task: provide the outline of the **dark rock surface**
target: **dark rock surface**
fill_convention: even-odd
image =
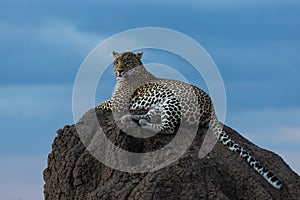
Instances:
[[[57,136],[52,145],[52,151],[48,157],[48,166],[44,171],[44,196],[46,200],[87,199],[207,199],[300,199],[300,179],[279,156],[269,151],[259,148],[228,127],[224,127],[225,131],[236,141],[251,152],[264,166],[274,172],[283,182],[283,190],[277,190],[270,185],[259,175],[240,157],[226,148],[218,142],[208,155],[200,160],[198,153],[207,132],[207,128],[200,128],[190,148],[173,164],[153,172],[137,173],[129,173],[116,170],[106,166],[92,156],[82,143],[93,142],[94,136],[88,134],[80,139],[75,126],[71,125],[57,131]],[[134,138],[120,131],[113,119],[111,113],[103,111],[97,111],[97,116],[102,128],[109,140],[119,147],[135,152],[149,152],[166,145],[174,136],[158,134],[148,139]],[[125,162],[131,162],[129,157]]]

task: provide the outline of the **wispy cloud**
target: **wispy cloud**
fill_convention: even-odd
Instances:
[[[72,86],[64,85],[43,85],[23,86],[15,85],[13,86],[0,86],[0,112],[2,140],[0,142],[0,155],[20,153],[49,152],[53,138],[55,137],[55,131],[66,124],[73,124],[71,107],[72,103],[71,94],[72,96]]]
[[[33,200],[38,200],[43,199],[43,182],[42,173],[46,166],[46,155],[20,155],[18,156],[0,156],[0,178],[0,189],[1,199],[12,200],[18,200],[22,199],[24,200],[28,199]]]
[[[47,24],[42,26],[37,30],[36,34],[41,42],[50,47],[57,49],[62,48],[73,49],[86,55],[91,49],[104,39],[103,37],[95,33],[85,31],[81,30],[73,24],[59,21],[60,20],[53,20]]]
[[[11,23],[0,21],[0,25],[1,35],[0,42],[10,48],[15,47],[15,45],[20,45],[21,48],[15,49],[17,53],[21,50],[24,50],[21,45],[29,44],[28,48],[25,49],[34,50],[31,48],[43,48],[50,48],[59,50],[64,49],[71,49],[75,48],[74,50],[82,52],[87,53],[97,44],[104,39],[101,35],[79,29],[76,25],[69,22],[58,20],[53,19],[49,21],[47,21],[43,24],[33,25],[29,26],[20,24],[16,22],[15,23]]]
[[[0,115],[3,121],[6,118],[15,118],[20,120],[36,118],[37,119],[42,116],[45,117],[49,117],[50,115],[54,115],[59,111],[63,112],[71,106],[72,85],[30,85],[26,86],[18,85],[6,86],[0,86],[1,93],[0,96]]]
[[[300,145],[300,126],[298,127],[285,127],[279,128],[278,133],[273,135],[275,136],[270,139],[272,141],[274,141],[278,143],[278,144],[282,143],[291,144],[296,144]],[[300,147],[299,149],[299,154],[300,152]]]
[[[300,108],[274,109],[276,108],[272,109],[235,111],[229,110],[229,113],[227,113],[227,122],[226,124],[232,127],[252,142],[261,147],[275,152],[281,155],[286,162],[291,165],[292,168],[300,174],[300,162],[298,158],[300,151],[300,126],[299,122],[300,116]]]
[[[0,22],[0,29],[1,33],[0,42],[0,52],[3,52],[3,59],[0,60],[1,68],[0,83],[16,82],[27,82],[31,83],[35,81],[46,82],[69,82],[75,75],[75,71],[80,65],[85,56],[104,38],[97,34],[81,30],[71,23],[53,20],[41,25],[33,26],[27,26],[17,23],[13,23]]]

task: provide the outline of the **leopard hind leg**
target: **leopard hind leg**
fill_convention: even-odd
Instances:
[[[144,129],[151,130],[149,131],[156,132],[160,132],[166,134],[170,134],[174,133],[177,126],[179,125],[181,117],[181,113],[180,104],[178,100],[177,100],[175,96],[171,96],[166,98],[152,109],[150,109],[148,113],[150,117],[150,123],[148,120],[144,119],[143,118],[139,120],[139,125]]]

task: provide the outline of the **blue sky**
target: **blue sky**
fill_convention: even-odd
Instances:
[[[133,1],[77,1],[76,3],[68,1],[46,1],[30,0],[24,1],[0,0],[0,115],[1,125],[0,156],[0,189],[1,199],[41,199],[43,186],[42,171],[46,166],[47,155],[51,150],[51,143],[56,135],[55,131],[67,124],[72,124],[72,89],[76,74],[83,60],[95,46],[109,36],[132,28],[152,26],[174,29],[192,37],[204,47],[216,63],[224,80],[227,98],[227,109],[226,124],[230,126],[261,147],[274,151],[282,156],[294,170],[300,173],[300,162],[298,158],[300,151],[300,93],[298,88],[300,84],[299,76],[300,72],[300,1],[284,1],[274,0],[243,2],[235,0],[227,1],[199,2],[195,0],[179,1],[153,1],[149,2]],[[96,101],[99,103],[110,97],[112,86],[98,96]],[[144,63],[157,61],[154,56],[163,57],[158,51],[145,56]],[[106,82],[111,85],[115,82],[112,72],[108,71]],[[175,63],[162,58],[169,65],[173,64],[177,67]],[[197,85],[197,79],[191,81]]]

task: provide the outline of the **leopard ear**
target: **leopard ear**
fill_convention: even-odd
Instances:
[[[138,58],[140,60],[142,58],[143,54],[143,52],[138,53],[136,54],[136,58]]]
[[[113,51],[112,54],[113,58],[116,58],[119,54],[117,52]]]

